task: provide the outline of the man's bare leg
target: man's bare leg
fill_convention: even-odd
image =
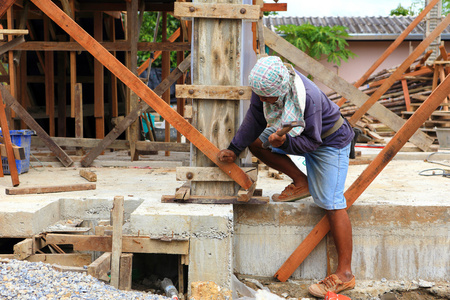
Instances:
[[[327,211],[327,216],[330,223],[331,231],[337,251],[338,257],[338,266],[335,273],[341,281],[346,282],[351,280],[353,276],[351,268],[352,252],[352,230],[351,223],[348,216],[347,212],[344,208],[340,210],[331,210]]]
[[[291,178],[293,182],[296,187],[304,186],[308,186],[307,178],[297,167],[293,161],[286,155],[271,152],[271,149],[265,149],[262,147],[262,143],[260,139],[256,139],[249,147],[249,150],[258,158],[268,166],[285,174]]]

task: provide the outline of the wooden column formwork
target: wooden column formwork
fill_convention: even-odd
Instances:
[[[196,18],[193,22],[193,50],[191,54],[193,58],[192,74],[194,85],[223,85],[240,86],[241,30],[241,19]],[[238,128],[239,112],[239,101],[231,101],[207,99],[194,99],[193,104],[193,116],[192,123],[204,136],[220,149],[226,149]],[[238,187],[234,182],[206,182],[196,181],[191,184],[191,195],[228,196],[236,195]],[[210,167],[214,165],[201,151],[193,147],[191,151],[191,167]],[[194,3],[209,3],[218,2],[213,0],[201,1],[195,0]],[[240,0],[234,0],[225,2],[231,4],[240,4]]]

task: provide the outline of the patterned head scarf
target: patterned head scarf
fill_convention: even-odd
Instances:
[[[249,83],[253,91],[259,96],[274,97],[284,96],[290,89],[290,74],[279,57],[275,56],[267,56],[259,59],[251,71],[249,77]]]
[[[273,56],[267,56],[259,59],[251,71],[249,77],[249,83],[252,89],[257,95],[265,97],[278,97],[278,100],[273,104],[263,102],[264,114],[269,126],[279,129],[282,127],[282,123],[303,120],[303,114],[306,98],[306,93],[305,88],[301,79],[295,72],[293,68],[289,64],[289,69],[285,66],[279,57]],[[289,133],[292,137],[300,135],[305,128],[299,126],[292,129]]]

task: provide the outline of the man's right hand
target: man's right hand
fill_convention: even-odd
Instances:
[[[224,162],[233,163],[236,159],[236,155],[233,151],[226,149],[220,150],[217,156],[219,160],[219,161]]]

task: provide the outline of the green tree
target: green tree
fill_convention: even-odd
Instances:
[[[319,60],[326,56],[328,62],[334,63],[340,67],[341,60],[348,61],[348,59],[357,56],[353,52],[346,48],[348,44],[345,38],[348,37],[347,28],[343,26],[315,26],[308,23],[297,26],[298,25],[281,25],[276,27],[281,33],[285,35],[284,38],[289,42],[313,58]]]
[[[404,8],[400,3],[397,8],[390,11],[390,16],[405,16],[412,15],[414,14],[410,6],[410,9]]]
[[[409,10],[411,11],[411,15],[416,15],[418,14],[424,9],[425,5],[425,0],[413,0],[411,6]],[[450,0],[442,0],[442,13],[443,15],[447,15],[450,11]]]
[[[144,12],[143,20],[140,32],[139,39],[140,42],[153,42],[154,32],[157,20],[157,12]],[[179,28],[180,24],[179,20],[171,15],[167,15],[167,37],[169,37]],[[138,65],[140,65],[150,57],[150,52],[146,51],[138,51]],[[157,39],[155,42],[162,42],[162,17],[161,15],[158,28]],[[172,51],[170,56],[171,58],[171,67],[177,67],[176,58],[176,52]],[[152,67],[161,67],[161,56],[152,63]]]

